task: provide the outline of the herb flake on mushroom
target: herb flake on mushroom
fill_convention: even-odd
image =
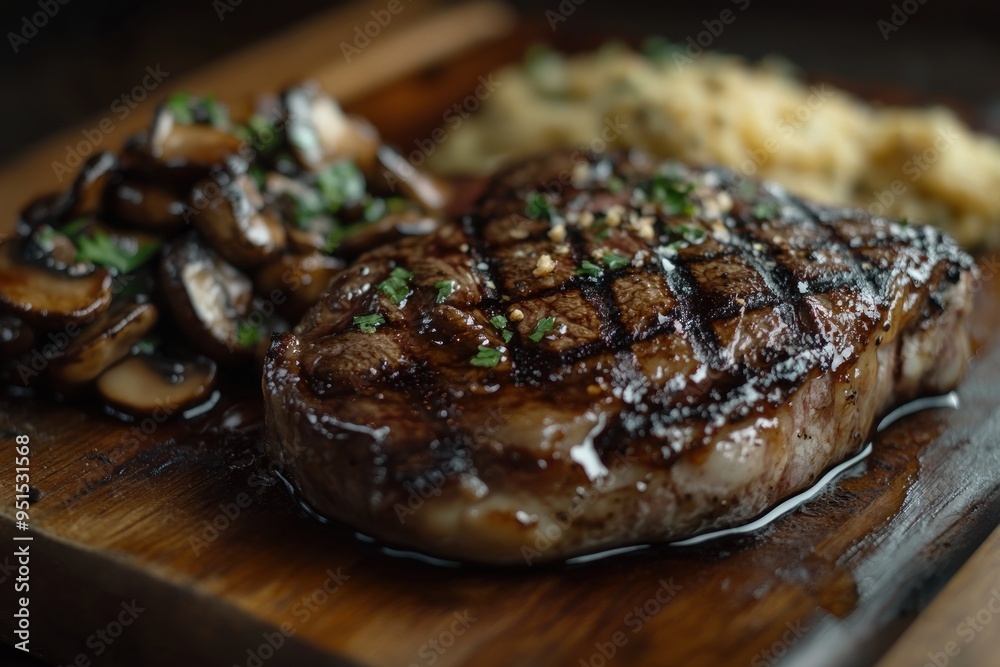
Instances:
[[[104,267],[92,266],[77,274],[58,270],[26,261],[21,253],[23,239],[9,238],[0,242],[0,311],[45,328],[55,328],[69,322],[80,323],[106,309],[110,303],[112,279],[111,275]]]

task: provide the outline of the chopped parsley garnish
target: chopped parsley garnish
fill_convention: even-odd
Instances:
[[[343,161],[334,164],[317,174],[316,179],[316,184],[328,210],[333,213],[339,211],[342,207],[356,203],[362,200],[365,194],[366,184],[364,176],[355,164],[350,161]]]
[[[532,191],[526,198],[526,204],[525,213],[529,218],[536,219],[544,218],[551,219],[552,213],[551,205],[544,195],[536,191]]]
[[[410,292],[408,281],[414,275],[403,267],[397,267],[392,270],[389,278],[383,281],[377,286],[377,290],[387,296],[392,304],[397,305],[406,299]]]
[[[383,324],[385,321],[384,317],[380,314],[371,314],[356,316],[353,319],[353,324],[359,327],[360,330],[365,333],[374,333],[379,325]]]
[[[685,224],[671,230],[672,231],[680,235],[686,243],[695,244],[701,243],[707,235],[704,229]]]
[[[310,156],[320,156],[322,151],[316,131],[310,127],[302,123],[289,123],[287,130],[288,141],[300,150]]]
[[[381,198],[374,198],[369,195],[363,205],[363,217],[366,222],[374,222],[379,220],[385,216],[387,211],[386,201]]]
[[[442,303],[455,292],[455,281],[451,280],[443,280],[434,284],[434,287],[437,291],[436,303]]]
[[[591,278],[598,278],[603,272],[602,267],[588,260],[582,260],[580,267],[575,273],[578,275],[585,276]]]
[[[675,54],[684,54],[684,50],[682,46],[677,43],[660,36],[651,36],[643,41],[642,46],[642,50],[645,56],[651,61],[661,64],[669,62]]]
[[[746,180],[742,180],[737,187],[737,193],[740,198],[745,199],[751,199],[756,195],[757,187],[752,181]]]
[[[229,122],[228,114],[223,106],[218,103],[214,96],[206,95],[201,98],[201,103],[207,115],[209,122],[215,127],[222,129],[228,128]]]
[[[313,220],[322,214],[324,210],[323,203],[318,195],[314,192],[310,190],[295,196],[291,196],[295,205],[295,223],[298,228],[306,230],[311,228]]]
[[[613,271],[627,267],[631,264],[631,258],[616,254],[617,253],[606,253],[601,258],[602,261],[609,270]]]
[[[160,343],[159,339],[155,337],[148,337],[142,339],[135,343],[131,349],[132,354],[149,356],[155,353]]]
[[[336,226],[329,232],[322,251],[328,254],[332,252],[345,240],[353,236],[369,226],[367,222],[360,222],[349,225]]]
[[[508,319],[502,315],[496,315],[490,319],[490,323],[497,329],[499,330],[502,338],[505,343],[509,343],[513,337],[514,333],[512,331],[505,329],[508,323]]]
[[[268,155],[281,144],[281,137],[270,121],[259,113],[254,113],[249,118],[246,125],[235,128],[234,133],[249,144],[260,154]]]
[[[506,328],[508,324],[508,319],[502,315],[496,315],[490,319],[490,323],[497,329],[499,330],[502,338],[505,343],[509,343],[513,337],[514,333]]]
[[[194,120],[190,107],[191,95],[185,92],[178,92],[171,95],[166,102],[167,106],[177,122],[183,124],[192,124]]]
[[[756,202],[752,207],[751,212],[754,217],[762,220],[776,218],[780,212],[780,205],[777,201],[769,199],[764,199]]]
[[[610,235],[611,230],[605,217],[598,218],[593,225],[593,229],[595,233],[595,240],[599,242],[607,239]]]
[[[36,241],[41,248],[47,252],[51,252],[54,248],[54,243],[55,239],[59,233],[53,228],[47,225],[42,227],[36,232],[35,237]]]
[[[406,211],[411,208],[410,202],[403,197],[395,196],[391,196],[385,200],[387,210],[391,213],[397,213]]]
[[[479,345],[477,354],[471,358],[469,363],[474,366],[483,367],[495,367],[501,359],[501,351],[487,346]]]
[[[529,339],[533,342],[540,342],[544,336],[554,328],[555,321],[555,317],[547,317],[538,321],[533,331],[529,336]]]
[[[255,345],[259,342],[261,335],[260,329],[256,326],[248,322],[240,322],[237,327],[237,344],[241,347],[251,347]]]
[[[693,215],[696,211],[694,204],[690,201],[689,196],[694,188],[694,184],[672,175],[664,174],[658,174],[648,184],[648,191],[643,191],[649,201],[659,204],[667,215]]]
[[[907,227],[910,225],[910,221],[906,218],[904,217],[897,223],[902,227]]]
[[[248,167],[247,172],[259,189],[264,189],[265,186],[266,176],[264,169],[258,164],[253,164]]]
[[[77,239],[77,247],[76,260],[95,264],[116,269],[119,273],[129,273],[151,259],[160,248],[160,242],[141,243],[134,249],[123,247],[115,243],[111,236],[104,232],[98,231],[91,236],[82,236]]]
[[[607,188],[609,192],[613,194],[617,194],[623,191],[625,184],[623,179],[617,176],[613,176],[607,180]]]
[[[212,95],[194,96],[185,92],[177,92],[170,96],[165,104],[178,123],[188,125],[198,122],[206,122],[217,128],[225,130],[229,128],[229,118],[226,110]]]
[[[669,179],[659,179],[653,186],[651,193],[653,202],[661,204],[666,214],[674,214],[693,215],[695,211],[694,204],[689,200],[688,196],[695,186],[689,183],[685,184]]]
[[[60,230],[61,233],[71,238],[75,238],[87,225],[91,221],[86,217],[80,217],[64,225]]]

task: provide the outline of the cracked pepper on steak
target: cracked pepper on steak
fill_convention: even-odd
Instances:
[[[864,445],[876,419],[906,399],[949,390],[959,381],[971,350],[966,328],[975,270],[972,259],[937,230],[809,204],[768,183],[759,184],[724,169],[697,169],[632,153],[606,156],[557,153],[517,164],[494,177],[468,214],[426,236],[409,238],[368,252],[340,273],[294,332],[274,336],[264,371],[268,449],[315,510],[387,542],[441,557],[495,564],[530,564],[641,543],[675,540],[748,521],[803,488]]]

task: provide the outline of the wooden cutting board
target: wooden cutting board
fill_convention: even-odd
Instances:
[[[219,406],[195,419],[125,425],[82,408],[21,399],[0,399],[0,436],[9,454],[0,459],[0,543],[5,612],[0,619],[6,641],[13,636],[12,564],[15,545],[30,545],[31,651],[54,664],[179,665],[606,665],[779,665],[813,667],[874,664],[997,524],[1000,517],[1000,344],[1000,281],[987,269],[976,309],[977,356],[959,393],[961,407],[917,413],[876,436],[873,455],[815,499],[756,533],[686,548],[665,546],[584,565],[508,570],[440,567],[395,555],[358,539],[349,530],[312,520],[271,474],[260,448],[260,401],[252,388],[228,387]],[[237,97],[312,72],[397,142],[422,137],[474,80],[523,48],[526,36],[507,37],[512,25],[510,14],[496,4],[441,10],[415,4],[351,67],[345,67],[337,45],[375,4],[335,13],[177,85]],[[0,173],[0,202],[46,189],[47,153],[66,143],[58,137]],[[30,531],[17,531],[13,514],[14,444],[18,435],[31,439],[30,476],[38,494],[30,508]]]

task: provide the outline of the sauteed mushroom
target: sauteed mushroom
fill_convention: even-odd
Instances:
[[[74,265],[78,272],[74,274],[67,270],[60,271],[27,261],[21,253],[25,239],[10,238],[0,241],[0,311],[17,317],[29,324],[39,325],[44,328],[54,328],[70,322],[80,323],[105,310],[110,303],[112,280],[111,274],[104,267]]]
[[[252,268],[265,262],[283,248],[286,242],[285,230],[273,208],[265,206],[260,192],[254,180],[246,175],[241,175],[222,185],[213,179],[207,179],[196,186],[192,196],[193,217],[195,226],[223,258],[240,268]]]
[[[85,267],[77,265],[77,250],[73,242],[67,235],[47,224],[41,224],[34,229],[21,242],[20,253],[22,260],[60,271],[68,271],[72,273],[80,273]]]
[[[289,248],[296,252],[307,253],[324,249],[327,245],[329,236],[335,228],[334,220],[328,215],[318,213],[309,215],[304,211],[321,211],[322,203],[319,193],[301,181],[276,172],[271,172],[265,175],[264,184],[265,194],[273,204],[281,219],[286,222],[285,226]]]
[[[186,339],[197,349],[222,363],[236,364],[249,358],[252,346],[240,343],[239,324],[249,313],[252,301],[252,284],[250,279],[208,247],[197,234],[191,233],[174,240],[163,253],[160,266],[160,285],[164,299]]]
[[[293,322],[297,322],[308,309],[319,299],[333,275],[344,268],[344,261],[315,252],[307,254],[285,254],[260,269],[255,276],[255,285],[258,292],[269,297],[278,307],[279,312]]]
[[[10,369],[32,355],[45,338],[72,324],[74,333],[31,374],[60,392],[97,384],[109,404],[139,415],[161,405],[184,406],[203,399],[211,391],[217,364],[258,370],[272,331],[284,331],[319,299],[331,277],[343,268],[345,260],[400,235],[426,233],[437,225],[427,214],[440,208],[444,190],[394,152],[382,149],[379,134],[366,120],[345,115],[335,100],[308,84],[245,106],[238,124],[211,97],[176,94],[158,108],[148,131],[128,139],[118,156],[104,151],[89,158],[64,193],[38,198],[20,213],[16,238],[0,242],[0,384],[15,384]],[[175,363],[136,345],[139,339],[164,340],[177,330],[195,350],[212,358]]]
[[[186,208],[184,201],[168,187],[139,178],[128,178],[111,188],[108,197],[108,205],[112,214],[123,223],[148,231],[159,233],[173,233],[183,228],[187,222],[184,216]]]
[[[83,166],[67,195],[61,218],[68,220],[87,214],[94,213],[100,208],[105,191],[119,165],[117,157],[113,154],[105,151],[97,154],[90,158]]]
[[[124,299],[111,304],[110,308],[99,315],[76,336],[59,356],[51,360],[49,371],[51,377],[62,389],[85,383],[95,378],[107,368],[127,355],[132,347],[150,331],[157,321],[157,309],[150,303],[140,303],[132,299]]]
[[[418,203],[428,212],[438,212],[443,210],[448,200],[448,194],[443,184],[433,177],[411,165],[404,157],[388,146],[383,145],[377,149],[377,163],[370,181],[382,194],[400,194]]]
[[[100,209],[106,189],[118,170],[119,163],[114,153],[102,152],[93,156],[84,163],[69,189],[61,193],[55,193],[38,197],[22,209],[17,225],[17,233],[20,237],[29,235],[41,225],[52,225],[69,221],[87,214],[95,213]]]
[[[182,166],[191,165],[205,167],[211,167],[225,164],[228,158],[238,153],[242,142],[239,138],[212,125],[190,123],[178,118],[176,111],[166,104],[157,109],[146,146],[149,155],[168,166]]]
[[[122,412],[139,416],[162,412],[168,416],[204,401],[210,395],[216,381],[216,363],[202,356],[190,361],[179,361],[156,355],[134,355],[126,358],[103,373],[96,382],[96,388],[104,400]]]
[[[352,258],[374,248],[391,242],[403,236],[427,234],[435,230],[440,224],[437,219],[424,215],[415,209],[396,213],[390,213],[375,222],[358,225],[353,229],[341,230],[340,234],[328,238],[327,248],[339,257]],[[335,239],[336,243],[331,242],[330,239]]]
[[[379,137],[370,124],[348,117],[333,98],[321,91],[317,86],[307,84],[286,90],[283,99],[287,114],[287,137],[295,155],[305,170],[315,171],[332,162],[347,158],[366,168],[374,163],[375,152],[379,144]]]

